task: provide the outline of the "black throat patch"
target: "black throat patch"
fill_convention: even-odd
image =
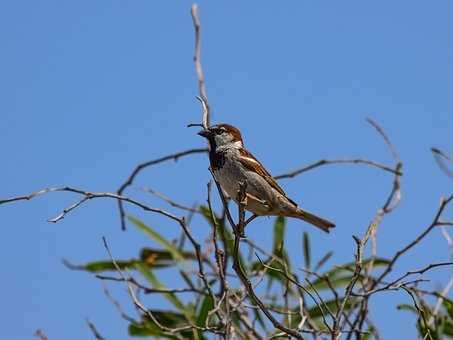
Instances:
[[[210,145],[210,150],[209,154],[210,162],[212,170],[217,170],[221,168],[222,168],[225,163],[225,152],[223,151],[216,151],[217,147],[216,146],[215,141],[210,139],[209,141]]]

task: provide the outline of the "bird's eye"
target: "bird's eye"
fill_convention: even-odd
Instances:
[[[220,128],[218,132],[220,134],[222,134],[226,132],[226,129],[224,128]]]

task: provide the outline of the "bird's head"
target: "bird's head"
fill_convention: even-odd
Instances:
[[[209,142],[211,146],[215,148],[224,147],[228,147],[243,148],[243,142],[241,134],[239,130],[233,126],[226,124],[217,124],[199,132],[199,135],[206,138]]]

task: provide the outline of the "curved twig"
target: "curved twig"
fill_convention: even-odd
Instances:
[[[449,162],[453,162],[453,157],[448,155],[439,149],[434,147],[430,149],[432,153],[436,162],[441,169],[445,174],[451,178],[453,178],[453,168],[451,168],[446,164],[447,160]]]
[[[136,176],[143,170],[148,167],[167,161],[172,160],[176,161],[180,158],[188,155],[201,153],[205,153],[209,150],[206,148],[197,148],[195,149],[191,149],[175,153],[158,158],[157,159],[145,162],[138,165],[135,168],[123,184],[119,188],[117,191],[117,195],[122,195],[125,189],[132,184]],[[120,216],[121,225],[122,231],[126,229],[125,215],[126,216],[123,204],[121,200],[118,200],[118,205]]]
[[[362,164],[378,168],[385,171],[398,175],[402,175],[402,173],[392,168],[387,166],[370,160],[359,158],[345,158],[341,159],[331,159],[333,160],[326,159],[322,159],[303,167],[290,172],[278,175],[273,178],[278,179],[292,178],[297,176],[301,174],[322,166],[328,165],[341,164]]]
[[[193,58],[198,79],[199,97],[196,98],[202,103],[203,109],[203,115],[202,124],[205,130],[210,126],[210,107],[208,103],[208,100],[205,83],[205,78],[201,62],[201,25],[200,20],[198,14],[198,5],[193,3],[191,10],[191,14],[193,22],[195,33],[195,49]]]

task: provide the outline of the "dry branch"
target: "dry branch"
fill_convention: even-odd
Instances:
[[[198,13],[198,5],[193,3],[191,10],[191,16],[192,16],[195,34],[195,47],[194,58],[193,58],[198,79],[199,97],[197,97],[203,105],[203,114],[202,125],[206,130],[210,125],[210,108],[207,95],[205,83],[205,78],[201,62],[201,25]]]
[[[341,159],[334,159],[330,160],[328,159],[324,159],[314,162],[299,169],[286,173],[275,176],[274,178],[277,179],[293,178],[301,174],[325,165],[344,164],[362,164],[377,168],[394,174],[402,175],[403,174],[399,171],[385,165],[369,160],[361,158],[345,158]]]
[[[171,160],[177,161],[180,158],[189,155],[201,153],[206,153],[208,150],[205,148],[198,148],[196,149],[191,149],[180,152],[175,153],[161,157],[157,159],[145,162],[138,165],[135,168],[123,184],[119,188],[117,191],[117,195],[122,195],[125,189],[132,184],[136,176],[143,170],[154,165]],[[125,212],[122,200],[118,200],[118,209],[119,207],[121,226],[122,230],[126,230],[125,216]]]
[[[453,161],[453,157],[447,154],[439,149],[435,148],[431,148],[431,152],[433,153],[434,158],[438,165],[445,174],[451,178],[453,178],[453,168],[448,165],[447,166],[447,162],[452,163]]]
[[[89,328],[96,340],[106,340],[100,333],[97,329],[95,325],[94,325],[87,317],[86,322]]]
[[[367,122],[376,130],[387,146],[395,164],[390,166],[364,158],[323,159],[295,170],[274,177],[278,179],[291,178],[326,165],[343,164],[365,165],[393,174],[393,182],[389,195],[372,219],[361,239],[354,237],[357,246],[354,265],[344,268],[351,275],[342,297],[328,276],[317,273],[332,255],[332,251],[325,255],[312,270],[302,269],[306,274],[303,285],[295,273],[291,272],[286,256],[267,251],[244,236],[245,227],[258,217],[253,215],[246,219],[245,212],[246,183],[241,183],[238,195],[238,223],[234,221],[222,189],[211,171],[223,205],[222,217],[218,218],[212,206],[211,197],[211,182],[207,187],[207,207],[212,233],[208,241],[214,245],[214,256],[210,255],[211,248],[204,252],[200,243],[191,231],[187,220],[162,209],[153,207],[124,195],[125,190],[130,186],[141,171],[154,165],[194,154],[207,153],[207,148],[192,149],[172,154],[137,165],[116,193],[104,192],[92,192],[70,187],[47,188],[27,195],[0,200],[0,205],[34,198],[50,192],[67,192],[78,195],[79,200],[67,207],[49,222],[58,222],[90,200],[97,198],[117,199],[122,228],[125,229],[125,217],[124,202],[165,217],[177,223],[181,229],[181,239],[189,241],[179,243],[178,249],[182,251],[188,246],[193,248],[192,258],[198,267],[186,271],[177,267],[188,288],[152,288],[142,284],[119,267],[104,237],[104,246],[118,276],[95,275],[99,280],[125,283],[131,301],[142,316],[147,316],[166,336],[184,339],[183,331],[192,331],[196,339],[200,331],[212,333],[224,339],[244,338],[251,339],[278,338],[292,338],[303,339],[302,334],[311,334],[315,340],[326,334],[336,340],[343,334],[347,334],[347,340],[355,335],[358,340],[366,333],[379,340],[378,330],[365,331],[363,327],[376,328],[370,318],[369,302],[370,296],[379,292],[401,289],[410,296],[424,326],[434,325],[443,302],[453,302],[445,296],[453,285],[453,277],[441,293],[419,289],[418,284],[427,280],[421,279],[406,281],[410,277],[423,274],[435,268],[453,266],[453,262],[432,263],[420,269],[407,271],[393,280],[386,279],[400,257],[425,239],[428,234],[437,227],[452,226],[453,222],[442,219],[443,212],[453,199],[453,195],[442,199],[432,222],[420,235],[396,252],[377,277],[372,275],[374,262],[377,257],[376,232],[384,217],[397,207],[401,199],[402,162],[394,146],[382,127],[376,122],[368,118]],[[152,294],[177,294],[188,293],[195,298],[194,306],[199,306],[201,300],[212,299],[212,305],[203,324],[195,323],[189,318],[183,326],[171,327],[158,319],[139,299],[139,293]],[[195,33],[194,63],[198,81],[199,100],[202,106],[202,124],[189,124],[207,129],[210,125],[211,112],[207,97],[204,74],[201,62],[201,27],[197,5],[193,4],[191,11]],[[283,292],[282,304],[277,306],[269,295],[258,295],[258,287],[270,274],[277,275]],[[241,263],[240,242],[248,245],[252,259],[254,250],[260,265],[249,270]],[[448,176],[453,176],[447,164],[453,159],[438,149],[432,148],[433,155],[441,168]],[[201,211],[182,204],[152,189],[146,190],[174,207],[193,213]],[[309,274],[324,282],[334,297],[334,305],[330,303],[309,279]],[[424,295],[437,297],[436,305],[429,321],[425,315]],[[140,323],[127,315],[105,287],[104,291],[126,321],[136,325]],[[362,263],[363,251],[371,238],[371,261]],[[103,339],[93,324],[87,320],[90,329],[96,339]],[[225,233],[230,231],[225,224],[226,219],[233,230],[233,240],[227,239]],[[257,328],[257,320],[263,316],[267,317],[262,322],[263,336]],[[313,319],[309,313],[308,308],[317,312],[320,319]],[[43,340],[47,339],[44,333],[37,331],[36,335]],[[232,260],[233,271],[228,271],[228,258]],[[256,252],[266,255],[269,259],[262,261]],[[315,305],[308,307],[305,300],[311,299]],[[270,332],[266,329],[270,323],[275,329]],[[298,316],[297,327],[292,321]],[[196,284],[191,281],[194,275],[197,279]],[[425,337],[432,337],[429,330]],[[447,242],[453,243],[447,234]]]

